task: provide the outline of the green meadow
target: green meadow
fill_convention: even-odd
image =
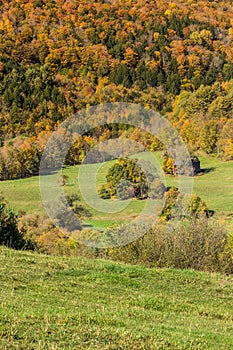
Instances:
[[[221,218],[231,224],[233,213],[233,161],[224,162],[215,158],[204,156],[199,156],[203,173],[194,177],[194,185],[193,192],[201,196],[205,201],[209,209],[214,210],[216,217]],[[79,195],[82,202],[90,211],[93,216],[84,223],[95,228],[105,228],[109,226],[131,220],[141,212],[146,202],[134,199],[122,202],[125,208],[115,214],[102,212],[96,208],[87,205],[80,192],[80,189],[78,177],[80,166],[67,167],[62,172],[68,176],[68,183],[63,188],[66,194],[75,193]],[[0,191],[15,211],[22,210],[28,213],[33,213],[40,214],[45,212],[41,201],[39,183],[39,177],[36,176],[31,178],[5,181],[0,182]],[[91,198],[92,192],[96,191],[96,185],[104,183],[107,171],[114,161],[110,161],[105,163],[91,164],[87,164],[81,165],[82,169],[82,193],[88,193]],[[166,176],[165,179],[167,186],[178,185],[178,178],[174,176]],[[161,162],[160,152],[155,155],[155,165],[160,173],[159,165]],[[148,154],[137,154],[138,158],[148,159]],[[113,205],[113,201],[109,200],[109,205]]]
[[[233,348],[233,297],[232,293],[233,285],[232,277],[189,270],[180,271],[171,269],[151,269],[141,266],[132,266],[108,261],[66,257],[56,257],[22,251],[14,251],[0,246],[0,275],[1,279],[0,290],[0,339],[1,349],[41,349],[93,349],[110,350],[127,349],[131,350],[168,349],[209,349],[224,350]]]
[[[214,210],[216,217],[221,218],[228,223],[232,223],[233,209],[233,161],[224,162],[215,158],[204,156],[199,156],[203,172],[199,175],[194,177],[193,192],[201,196],[205,201],[209,209]],[[63,188],[66,194],[74,193],[79,195],[82,202],[89,210],[93,216],[84,223],[95,228],[103,229],[109,226],[134,219],[141,212],[146,202],[134,199],[125,201],[121,204],[115,203],[118,206],[122,204],[125,208],[115,214],[101,211],[97,207],[93,208],[92,205],[88,205],[80,192],[80,182],[78,177],[80,166],[74,166],[63,169],[63,174],[68,175],[68,183]],[[15,211],[23,210],[27,213],[42,214],[44,210],[41,200],[39,182],[39,177],[35,176],[30,178],[6,181],[0,182],[0,191]],[[97,185],[105,182],[105,178],[107,171],[114,161],[95,164],[81,164],[82,170],[81,193],[88,194],[91,199]],[[178,178],[174,176],[166,176],[165,179],[167,186],[178,185]],[[154,155],[155,162],[154,163],[159,173],[163,174],[159,168],[161,163],[160,152]],[[142,153],[137,155],[138,158],[148,159],[148,154]],[[109,205],[114,205],[113,201],[109,199]]]

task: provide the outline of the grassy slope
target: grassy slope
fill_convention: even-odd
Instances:
[[[206,174],[194,177],[194,192],[200,195],[206,202],[209,208],[215,210],[217,216],[222,217],[226,217],[233,213],[233,203],[232,199],[233,193],[233,161],[227,162],[204,156],[200,156],[202,169],[206,169]],[[44,211],[40,201],[39,182],[39,177],[32,177],[32,178],[9,181],[0,182],[0,190],[7,199],[12,207],[16,210],[22,209],[29,213],[40,213]],[[93,216],[89,221],[93,226],[102,227],[132,219],[136,214],[140,212],[144,204],[143,201],[132,200],[128,207],[123,211],[116,215],[108,214],[104,214],[93,209],[91,209]],[[65,186],[66,193],[74,193],[79,192],[78,183],[77,179],[79,166],[65,168],[64,173],[69,176],[69,185]],[[102,184],[105,180],[105,175],[108,168],[112,162],[108,162],[101,167],[97,175],[97,182]],[[101,165],[97,164],[85,165],[87,174],[96,170]],[[168,176],[166,179],[168,185],[177,185],[177,178]],[[157,157],[158,161],[161,161],[158,153]],[[88,191],[88,183],[84,189]]]
[[[140,266],[129,266],[118,263],[78,258],[54,257],[25,252],[18,252],[1,247],[0,252],[1,301],[0,316],[0,339],[1,349],[133,349],[233,349],[233,281],[232,277],[183,270],[150,269]]]
[[[224,162],[215,158],[208,157],[204,156],[199,156],[201,163],[201,167],[205,173],[194,177],[194,192],[200,195],[206,202],[209,208],[215,210],[219,216],[226,216],[233,213],[233,161],[228,162]],[[175,182],[174,177],[167,181],[174,184]]]

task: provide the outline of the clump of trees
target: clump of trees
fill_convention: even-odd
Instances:
[[[167,219],[165,220],[170,220],[176,218],[178,214],[179,219],[186,217],[208,217],[213,215],[212,211],[208,209],[207,205],[201,197],[196,194],[189,195],[187,199],[183,194],[180,194],[178,188],[173,186],[168,188],[165,194],[165,202],[164,206],[162,210],[161,217]]]
[[[233,150],[232,117],[233,107],[232,103],[233,85],[233,81],[231,80],[227,82],[217,82],[209,86],[201,86],[195,91],[191,92],[183,91],[175,100],[171,119],[178,129],[182,138],[192,151],[201,150],[211,155],[214,155],[226,160],[233,160]]]
[[[155,199],[160,199],[164,198],[165,202],[161,213],[161,217],[167,220],[170,220],[176,216],[176,205],[179,206],[178,210],[182,210],[181,206],[185,207],[185,199],[183,194],[179,193],[178,187],[171,187],[167,188],[157,175],[150,172],[145,173],[137,159],[120,158],[115,164],[110,167],[106,176],[107,184],[101,184],[98,188],[98,194],[103,199],[117,198],[120,199],[127,199],[135,197],[137,199],[144,199],[148,198]],[[182,216],[190,216],[197,217],[201,215],[208,216],[212,215],[210,210],[208,210],[206,203],[198,195],[194,194],[188,197],[188,207],[178,215]],[[167,158],[169,159],[174,160],[171,158]]]
[[[34,250],[45,253],[54,254],[73,254],[78,255],[85,250],[83,244],[78,241],[75,237],[79,237],[79,233],[82,229],[82,224],[81,220],[91,216],[89,210],[82,205],[79,198],[76,194],[71,194],[66,197],[68,208],[62,202],[54,208],[54,220],[56,216],[56,223],[61,227],[63,227],[63,232],[58,228],[53,221],[45,215],[27,214],[25,212],[21,211],[17,214],[12,211],[3,197],[0,198],[0,245],[4,245],[10,248],[24,250]],[[86,228],[82,234],[83,238],[86,235],[90,236],[91,234]],[[71,215],[71,210],[72,210],[76,218]]]
[[[163,196],[165,191],[165,187],[161,180],[158,178],[157,174],[153,174],[142,169],[142,165],[137,159],[119,158],[117,162],[112,166],[110,167],[106,176],[107,183],[98,187],[98,192],[101,198],[108,199],[114,197],[121,199],[126,199],[134,197],[138,199],[144,199],[149,197],[154,198]]]
[[[4,142],[0,148],[0,180],[8,180],[29,177],[34,175],[38,175],[39,171],[41,158],[47,142],[52,133],[51,131],[43,131],[38,134],[37,137],[29,137],[19,136],[14,139]],[[97,143],[97,139],[95,135],[91,137],[87,135],[80,136],[77,140],[72,140],[72,136],[67,132],[61,131],[53,145],[52,153],[48,155],[46,160],[50,167],[54,166],[55,169],[58,163],[60,165],[60,151],[64,146],[66,141],[70,141],[72,145],[68,151],[63,165],[71,165],[80,164],[93,146]],[[86,157],[85,161],[90,163],[99,162],[103,160],[101,157],[103,154],[99,152],[91,152],[95,154],[91,157]],[[101,134],[102,140],[104,140],[104,136]],[[108,157],[104,153],[105,158]],[[64,182],[64,177],[62,182]]]

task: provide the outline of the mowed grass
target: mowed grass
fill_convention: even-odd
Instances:
[[[152,269],[141,266],[130,266],[119,263],[79,258],[55,257],[20,251],[15,251],[0,247],[0,294],[0,339],[1,349],[106,349],[127,349],[131,350],[150,349],[233,349],[233,278],[217,274],[202,273],[190,270]]]
[[[194,193],[200,195],[205,201],[209,209],[215,210],[215,216],[231,221],[233,214],[233,161],[228,162],[224,162],[218,159],[205,156],[199,156],[201,163],[201,167],[204,171],[202,174],[194,177]],[[89,206],[82,197],[78,178],[79,166],[67,167],[62,172],[69,176],[69,182],[64,188],[65,193],[69,194],[74,193],[79,194],[82,202],[91,211],[92,217],[85,222],[95,228],[103,228],[128,221],[133,220],[141,211],[145,205],[145,201],[133,200],[124,201],[125,209],[115,213],[107,212],[103,212],[101,208]],[[33,177],[31,178],[7,181],[0,182],[0,191],[15,211],[22,210],[28,213],[35,213],[39,214],[45,212],[41,202],[39,184],[39,177]],[[115,161],[111,161],[100,164],[90,164],[82,165],[83,172],[82,192],[91,194],[96,190],[95,187],[99,184],[104,183],[106,174],[109,168]],[[167,186],[173,185],[178,186],[178,178],[173,176],[166,176],[166,182]],[[161,160],[160,153],[156,153],[157,170]],[[148,159],[147,154],[138,154],[138,158]],[[114,201],[109,200],[108,203],[112,205]],[[90,187],[95,182],[94,186]]]

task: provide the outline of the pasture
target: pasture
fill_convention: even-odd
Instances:
[[[0,339],[1,349],[55,349],[95,349],[108,350],[128,349],[132,350],[167,349],[194,349],[229,350],[233,348],[233,297],[232,293],[233,278],[217,274],[209,274],[190,270],[152,269],[141,266],[131,266],[108,261],[66,257],[56,257],[22,251],[14,251],[0,246],[0,274],[1,278],[0,291]]]
[[[206,203],[208,208],[215,211],[215,216],[221,220],[229,224],[232,222],[233,210],[233,161],[225,162],[218,159],[205,156],[199,156],[201,162],[202,174],[194,177],[194,183],[193,192],[199,195]],[[135,218],[141,211],[145,205],[145,201],[135,200],[137,199],[127,200],[122,204],[125,208],[116,214],[102,212],[96,208],[87,205],[80,192],[78,177],[80,165],[69,167],[63,168],[63,174],[68,175],[68,182],[63,188],[66,194],[74,193],[79,195],[81,201],[89,210],[92,215],[91,219],[86,219],[85,224],[95,228],[103,229],[109,226],[129,221]],[[22,210],[30,214],[42,214],[44,211],[40,196],[39,179],[38,175],[30,178],[5,181],[0,182],[0,192],[7,200],[11,207],[16,211]],[[81,165],[82,169],[82,192],[88,194],[90,198],[98,185],[105,182],[105,178],[107,171],[114,161],[109,161],[104,163],[90,164],[85,164]],[[174,176],[166,176],[165,181],[167,186],[178,186],[178,178]],[[155,165],[161,175],[162,171],[158,168],[161,163],[160,152],[155,154]],[[142,153],[137,155],[137,158],[147,159],[147,154]],[[93,179],[96,179],[93,187]],[[114,201],[108,200],[109,204]]]

